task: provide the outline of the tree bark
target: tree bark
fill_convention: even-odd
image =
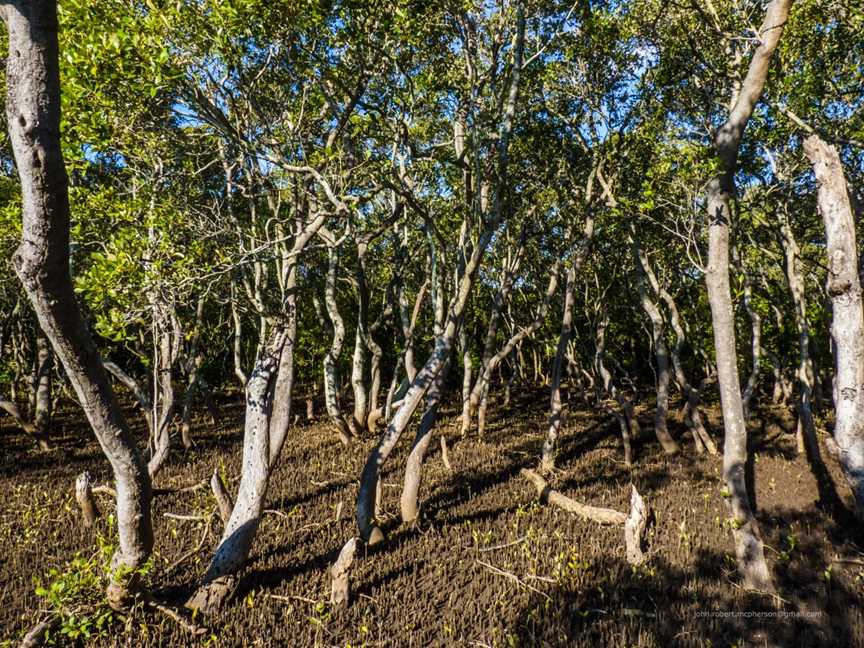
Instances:
[[[752,359],[751,370],[745,387],[742,393],[742,404],[745,421],[750,418],[750,410],[749,406],[757,388],[760,375],[760,366],[762,354],[761,338],[762,334],[762,323],[761,316],[752,304],[753,294],[752,287],[748,273],[738,253],[736,246],[732,246],[731,250],[733,262],[742,276],[743,290],[743,303],[751,323],[751,355]]]
[[[11,142],[21,183],[23,224],[22,241],[13,258],[14,267],[29,297],[42,329],[51,342],[100,444],[111,465],[116,482],[117,514],[119,545],[112,564],[134,570],[143,565],[153,548],[151,517],[151,486],[146,467],[113,394],[95,344],[82,317],[73,288],[69,267],[69,235],[70,215],[66,172],[60,145],[60,95],[56,3],[52,0],[17,0],[1,7],[9,35],[9,56],[7,60],[7,117]],[[135,584],[135,575],[125,583],[112,583],[114,592],[122,598]]]
[[[195,323],[186,360],[187,370],[187,382],[183,400],[180,429],[182,443],[185,449],[190,449],[193,445],[191,437],[191,420],[195,396],[199,390],[200,376],[200,369],[204,362],[204,355],[201,349],[200,340],[204,317],[204,310],[206,303],[205,297],[201,296],[197,302]]]
[[[347,446],[351,440],[351,433],[340,409],[338,398],[339,391],[338,360],[341,354],[345,335],[345,328],[336,300],[336,284],[338,269],[338,250],[328,247],[328,270],[325,280],[325,304],[327,313],[333,327],[333,339],[324,360],[324,383],[325,407],[329,418],[336,427],[341,442]]]
[[[720,168],[718,175],[711,179],[707,188],[709,231],[708,263],[705,275],[712,320],[718,379],[725,433],[723,472],[725,498],[730,512],[739,570],[746,588],[773,592],[774,586],[765,560],[762,539],[750,503],[745,475],[748,462],[747,432],[744,417],[737,363],[734,320],[729,279],[729,233],[732,213],[731,203],[735,195],[735,176],[739,146],[748,121],[762,93],[773,54],[788,18],[792,0],[772,0],[768,7],[760,32],[761,43],[754,52],[748,71],[728,118],[716,134],[714,145]]]
[[[53,404],[52,385],[52,378],[54,367],[54,355],[48,340],[41,331],[37,331],[36,342],[37,355],[36,360],[36,382],[34,386],[35,398],[35,405],[33,419],[34,432],[37,443],[42,450],[50,450],[49,435],[49,430],[51,422]]]
[[[358,319],[355,334],[355,343],[352,361],[351,383],[354,397],[353,417],[351,421],[351,431],[358,436],[366,429],[368,410],[368,394],[365,379],[367,352],[366,340],[368,335],[369,290],[366,279],[365,262],[366,244],[361,241],[357,243],[358,263],[356,274],[356,282],[358,298]]]
[[[560,430],[562,413],[561,396],[561,371],[567,346],[569,342],[572,328],[573,308],[576,278],[578,268],[575,263],[568,269],[566,277],[564,303],[560,335],[552,368],[550,399],[550,411],[546,436],[542,447],[540,469],[541,473],[548,473],[554,470],[556,441]]]
[[[636,276],[636,283],[641,305],[651,323],[652,329],[652,341],[654,346],[657,369],[657,376],[655,422],[655,434],[665,453],[674,454],[679,451],[679,447],[668,431],[667,425],[670,375],[669,366],[669,354],[665,339],[665,322],[656,301],[657,292],[652,285],[649,295],[649,283],[640,258],[642,252],[633,227],[631,238]]]
[[[426,408],[417,431],[414,442],[407,458],[402,492],[400,500],[400,508],[402,521],[406,523],[412,523],[416,521],[419,515],[419,492],[422,481],[422,472],[424,459],[429,446],[436,421],[438,408],[450,364],[449,361],[436,377],[426,396]]]
[[[172,444],[170,427],[176,410],[176,404],[173,377],[174,366],[179,350],[181,334],[176,316],[156,292],[150,294],[150,299],[153,316],[154,352],[153,365],[154,370],[153,383],[153,424],[151,442],[151,456],[148,463],[148,470],[152,480],[168,458]]]
[[[857,250],[854,219],[847,186],[837,151],[814,134],[804,141],[804,150],[813,167],[818,189],[818,207],[825,226],[828,264],[827,291],[831,299],[833,312],[831,330],[835,348],[836,381],[834,438],[839,450],[841,468],[852,489],[855,500],[857,517],[864,520],[864,311],[862,307],[861,288],[857,265]]]
[[[237,573],[247,559],[262,516],[271,469],[271,429],[276,401],[277,384],[282,374],[288,370],[281,361],[289,332],[283,323],[272,327],[270,336],[247,383],[246,408],[241,480],[235,504],[201,586],[189,600],[187,606],[207,614],[216,611],[236,586]]]

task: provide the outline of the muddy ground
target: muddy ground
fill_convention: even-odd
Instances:
[[[759,412],[752,431],[759,517],[782,602],[742,592],[738,586],[719,481],[720,460],[695,455],[680,423],[671,425],[685,449],[679,456],[665,457],[653,439],[650,410],[641,412],[643,435],[634,445],[636,466],[625,469],[616,424],[607,414],[575,406],[562,435],[555,488],[583,502],[628,511],[631,481],[645,496],[657,514],[649,563],[634,569],[625,562],[622,530],[600,526],[540,503],[519,469],[536,465],[544,423],[544,393],[522,394],[505,412],[495,408],[486,438],[459,438],[452,411],[446,411],[441,430],[448,435],[453,473],[444,468],[437,442],[432,447],[422,490],[423,520],[413,529],[398,522],[398,500],[407,440],[388,462],[384,477],[387,542],[364,553],[352,573],[355,601],[348,611],[331,612],[327,568],[354,530],[353,509],[358,474],[372,441],[346,449],[323,421],[294,428],[271,486],[267,513],[239,591],[223,616],[211,622],[207,636],[194,639],[164,615],[137,610],[87,645],[160,646],[209,645],[232,646],[689,646],[796,645],[864,646],[864,535],[860,526],[835,522],[816,506],[817,488],[804,458],[795,455],[794,420],[783,411]],[[3,419],[0,446],[0,637],[13,642],[45,615],[46,602],[35,595],[35,584],[52,568],[64,571],[74,555],[91,556],[108,523],[104,515],[96,529],[83,530],[72,493],[75,476],[86,468],[103,484],[109,476],[107,464],[72,406],[57,419],[57,449],[40,454]],[[208,489],[157,497],[155,503],[156,559],[148,581],[156,597],[179,606],[202,574],[222,527],[214,516],[200,551],[194,552],[206,531],[204,521],[171,519],[165,513],[209,516],[215,505]],[[192,484],[208,477],[220,465],[235,484],[239,476],[242,405],[234,399],[221,402],[218,424],[198,421],[194,450],[177,452],[157,480],[157,488]],[[843,497],[849,492],[830,466]],[[103,511],[110,511],[110,498],[99,497]],[[192,555],[169,571],[181,556]]]

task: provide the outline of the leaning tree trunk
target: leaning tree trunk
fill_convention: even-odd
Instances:
[[[444,331],[436,337],[433,352],[413,381],[398,410],[368,457],[361,474],[355,514],[361,538],[367,542],[383,534],[375,524],[375,493],[377,489],[380,469],[397,443],[426,392],[449,359],[455,339],[462,324],[467,303],[474,285],[478,270],[486,251],[503,217],[503,195],[507,180],[509,141],[512,130],[521,73],[525,31],[524,8],[520,2],[517,7],[517,26],[513,44],[513,65],[507,97],[498,134],[496,181],[490,214],[474,214],[486,217],[478,220],[486,223],[473,248],[457,283],[457,289],[450,306]]]
[[[422,480],[422,472],[425,455],[431,440],[436,421],[439,404],[451,362],[448,356],[444,365],[435,377],[426,395],[426,407],[413,443],[407,459],[400,503],[401,520],[408,523],[415,522],[419,514],[419,492]],[[444,331],[445,308],[443,286],[439,285],[433,293],[434,322],[433,331],[436,337],[440,337]],[[460,332],[460,338],[464,350],[468,345],[463,335],[464,326]],[[370,542],[379,539],[370,537]]]
[[[735,332],[729,273],[729,233],[732,214],[731,203],[735,195],[735,176],[739,146],[748,121],[762,93],[772,56],[787,20],[792,0],[772,0],[760,30],[761,43],[754,53],[746,76],[727,120],[716,134],[714,145],[720,168],[718,175],[711,179],[707,188],[709,231],[708,263],[705,274],[709,303],[711,309],[718,381],[725,432],[723,471],[724,495],[730,511],[738,564],[746,588],[773,592],[774,587],[764,555],[762,539],[749,501],[746,476],[748,455],[747,434],[737,364]]]
[[[285,312],[280,321],[273,325],[247,383],[246,404],[241,480],[232,512],[201,585],[187,602],[187,607],[208,614],[217,611],[236,587],[239,571],[247,560],[262,517],[270,479],[286,439],[290,421],[294,374],[294,350],[297,337],[296,295],[297,267],[295,262],[286,272]],[[292,250],[292,257],[299,253],[323,221],[323,216],[318,216],[305,229],[301,229]]]
[[[153,547],[151,519],[151,485],[147,470],[112,391],[95,344],[87,328],[76,299],[69,270],[69,232],[70,216],[67,179],[60,143],[60,95],[56,3],[52,0],[17,0],[1,6],[9,36],[9,55],[7,59],[7,120],[12,147],[21,184],[23,225],[22,241],[13,258],[13,264],[29,297],[42,329],[51,342],[112,469],[115,478],[119,545],[112,564],[135,570],[145,563]],[[113,582],[109,590],[110,601],[119,605],[125,601],[128,588],[135,586],[133,575],[131,580]]]
[[[18,405],[14,400],[8,399],[1,394],[0,395],[0,410],[6,411],[14,420],[17,425],[26,433],[35,437],[35,427],[27,420],[26,416]]]
[[[238,572],[247,559],[261,519],[270,475],[270,432],[276,393],[276,384],[285,368],[282,357],[288,334],[284,324],[273,327],[269,338],[247,382],[246,395],[246,410],[241,480],[235,504],[201,586],[187,603],[188,607],[206,613],[216,611],[235,588]]]
[[[864,519],[864,313],[857,264],[857,250],[854,219],[847,186],[837,151],[814,134],[804,141],[804,150],[813,167],[818,187],[818,206],[826,231],[826,249],[828,260],[827,291],[831,298],[833,313],[831,331],[835,347],[836,381],[834,438],[840,452],[840,464],[854,494],[857,517]]]
[[[421,419],[415,439],[406,462],[405,474],[400,502],[401,517],[404,523],[412,523],[416,521],[419,515],[419,492],[422,480],[422,472],[424,459],[429,446],[436,421],[439,403],[450,364],[449,360],[436,377],[426,396],[426,409]]]

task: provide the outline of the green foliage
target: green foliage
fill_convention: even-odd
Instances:
[[[43,601],[47,608],[59,616],[59,624],[47,636],[47,645],[64,645],[70,642],[90,642],[106,637],[118,614],[108,606],[105,596],[105,588],[110,579],[128,579],[134,574],[127,568],[112,568],[111,563],[116,547],[111,539],[115,536],[113,513],[107,517],[107,529],[96,531],[98,550],[88,557],[77,553],[65,568],[50,568],[41,580],[34,578],[35,592]],[[150,562],[133,573],[139,577],[144,577],[152,567]]]

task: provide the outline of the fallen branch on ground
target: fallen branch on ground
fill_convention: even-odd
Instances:
[[[521,469],[521,474],[533,483],[540,499],[567,511],[598,523],[620,525],[624,527],[625,535],[626,557],[630,564],[639,565],[647,559],[644,549],[652,515],[650,509],[635,487],[631,485],[631,511],[629,516],[616,510],[582,504],[552,489],[544,478],[531,469]]]
[[[503,576],[513,581],[518,585],[526,588],[544,597],[548,600],[550,600],[550,598],[547,594],[523,581],[523,580],[514,573],[506,571],[480,560],[476,560],[476,563],[486,568],[493,573],[499,575]]]
[[[603,524],[610,524],[623,525],[627,519],[627,515],[613,509],[603,508],[582,504],[552,489],[544,478],[534,471],[529,469],[522,469],[520,473],[532,482],[540,498],[558,507],[587,519]]]

